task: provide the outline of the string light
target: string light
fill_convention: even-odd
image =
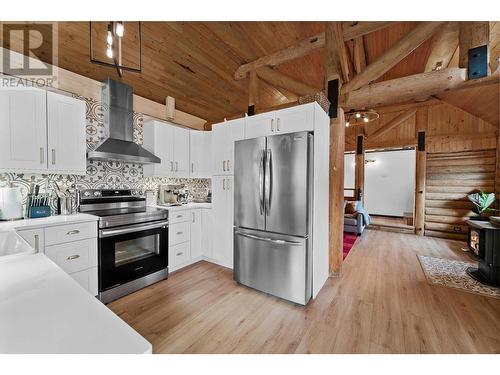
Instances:
[[[117,36],[121,38],[124,34],[124,25],[122,21],[117,21],[116,24],[115,31]]]

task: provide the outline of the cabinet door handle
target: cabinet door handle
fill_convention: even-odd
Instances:
[[[74,260],[80,258],[80,255],[76,254],[74,255],[68,256],[66,260],[71,261],[69,260]]]
[[[56,150],[54,149],[50,150],[52,151],[52,165],[55,165],[56,163]]]
[[[223,163],[223,170],[225,173],[226,169],[226,160],[224,160]]]
[[[33,236],[35,237],[34,238],[35,246],[34,247],[36,252],[39,252],[40,250],[40,239],[38,234],[37,234]]]
[[[194,163],[191,163],[191,171],[193,174],[194,170]]]
[[[223,179],[223,190],[225,190],[225,185],[226,179]]]
[[[40,149],[40,164],[44,164],[45,160],[44,162],[44,149],[42,146]]]
[[[271,131],[274,132],[274,119],[271,119]]]
[[[180,252],[176,254],[176,256],[180,256],[184,253],[182,252]]]
[[[195,223],[195,215],[193,211],[192,214],[192,222]]]
[[[72,231],[68,231],[67,234],[68,235],[80,234],[79,233],[81,232],[78,230],[70,230]]]
[[[230,167],[230,160],[227,160],[227,170],[230,171],[231,170]]]
[[[280,131],[280,118],[278,118],[277,121],[277,131]]]
[[[183,233],[184,232],[180,231],[175,234],[177,235],[182,235]]]
[[[176,168],[175,166],[175,171],[178,171],[178,163],[176,160],[175,164]]]
[[[175,217],[177,218],[182,218],[182,216],[184,215],[180,214]]]
[[[227,190],[230,190],[230,179],[228,179],[227,182]]]
[[[171,165],[170,171],[173,172],[173,161],[170,161],[170,167]]]

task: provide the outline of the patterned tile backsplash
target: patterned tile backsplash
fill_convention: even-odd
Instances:
[[[87,160],[86,176],[49,174],[0,173],[0,186],[4,186],[10,182],[15,186],[20,187],[24,199],[26,199],[32,177],[35,183],[40,185],[40,192],[44,193],[46,180],[50,189],[54,180],[63,190],[75,186],[79,189],[136,189],[148,191],[156,190],[159,184],[173,183],[186,185],[189,200],[206,198],[211,185],[211,179],[184,179],[144,177],[142,164],[138,164],[114,161],[107,161]],[[102,139],[106,138],[106,130],[103,123],[103,106],[101,102],[91,99],[78,97],[86,102],[86,116],[87,150],[93,150]],[[139,113],[134,113],[134,141],[141,145],[143,141],[143,115]]]

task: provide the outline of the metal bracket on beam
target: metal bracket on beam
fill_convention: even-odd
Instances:
[[[358,135],[357,138],[357,143],[356,154],[358,155],[362,155],[363,153],[363,148],[364,136],[360,135]]]
[[[488,45],[485,45],[474,48],[468,50],[468,80],[476,79],[484,77],[488,75]]]
[[[332,118],[337,118],[338,114],[339,91],[339,79],[335,79],[333,80],[329,80],[328,82],[327,91],[327,95],[328,99],[330,102],[329,113],[329,117]]]
[[[426,144],[425,135],[425,131],[422,131],[418,132],[418,143],[417,150],[420,151],[425,151],[425,142]]]
[[[247,115],[249,116],[253,116],[255,113],[255,105],[250,105],[249,107],[248,105],[247,111]]]

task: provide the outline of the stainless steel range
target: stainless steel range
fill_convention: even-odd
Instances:
[[[168,210],[156,208],[146,206],[146,200],[142,192],[134,190],[80,190],[80,211],[98,216],[99,220],[98,231],[99,249],[98,253],[99,277],[99,298],[102,302],[107,303],[118,298],[168,277]]]

